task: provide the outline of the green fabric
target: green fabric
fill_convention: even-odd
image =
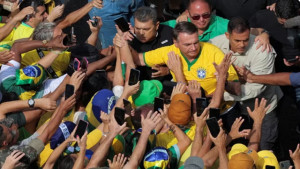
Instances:
[[[30,137],[31,136],[31,132],[30,134],[24,127],[20,127],[22,128],[19,128],[19,136],[18,141],[21,141]]]
[[[227,30],[229,20],[223,18],[212,14],[210,24],[208,28],[202,35],[198,36],[200,41],[205,42],[209,41],[211,39],[219,35],[220,35],[224,34]],[[160,23],[166,25],[167,25],[173,28],[174,28],[176,24],[176,20],[171,20],[166,22]],[[190,18],[188,18],[188,21],[191,22]]]
[[[188,71],[190,71],[190,69],[193,65],[194,64],[195,64],[200,57],[201,53],[201,48],[198,55],[198,57],[191,62],[185,57],[187,56],[183,56],[185,55],[180,51],[181,54],[186,62],[188,66]]]

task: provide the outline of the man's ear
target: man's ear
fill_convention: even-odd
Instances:
[[[231,35],[227,32],[225,32],[225,35],[227,39],[229,39],[229,35]]]
[[[173,38],[173,42],[176,48],[177,47],[178,49],[178,41],[177,40]]]
[[[156,32],[158,30],[160,23],[158,20],[155,26],[156,26]]]

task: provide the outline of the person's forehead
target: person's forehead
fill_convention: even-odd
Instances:
[[[45,6],[39,6],[35,9],[37,9],[37,13],[41,13],[45,11],[46,10]]]
[[[190,6],[189,11],[195,13],[197,13],[202,12],[200,13],[206,12],[210,12],[210,8],[208,3],[201,1],[197,1],[193,2]]]
[[[140,27],[150,27],[154,26],[154,24],[152,20],[149,20],[145,22],[137,21],[139,20],[135,19],[135,27],[139,28]]]
[[[249,39],[250,35],[250,31],[248,30],[245,31],[241,33],[238,33],[234,31],[233,30],[231,34],[230,34],[232,38],[237,39],[244,40]]]
[[[198,39],[198,33],[196,32],[192,34],[186,33],[187,32],[182,32],[178,34],[178,40],[181,41],[189,41],[193,40]]]

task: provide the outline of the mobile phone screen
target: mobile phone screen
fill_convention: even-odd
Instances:
[[[130,73],[129,80],[128,84],[130,85],[134,85],[138,83],[140,76],[140,71],[136,69],[131,69]]]
[[[164,106],[164,99],[156,97],[154,103],[154,113],[156,110],[159,114],[158,108],[159,110],[159,108],[163,110]]]
[[[206,98],[196,98],[196,104],[197,116],[201,116],[201,115],[206,107],[208,106],[208,103]]]
[[[77,135],[81,138],[84,134],[88,126],[88,122],[84,121],[85,120],[80,120],[78,124],[77,129],[76,129],[74,137],[76,138]]]
[[[123,102],[126,115],[127,113],[129,116],[132,110],[132,107],[130,102],[128,100],[124,99],[123,98]]]
[[[265,168],[266,169],[275,169],[275,166],[266,165]]]
[[[65,95],[65,100],[66,100],[74,94],[74,86],[69,84],[66,84]]]
[[[119,18],[114,20],[114,21],[118,26],[122,32],[126,32],[130,30],[129,25],[125,19],[126,18],[121,17]]]
[[[210,108],[209,111],[209,118],[215,117],[218,121],[220,118],[220,109],[218,108]]]
[[[115,119],[119,125],[123,125],[124,123],[125,113],[125,109],[119,107],[115,107],[115,115],[114,113]]]
[[[217,120],[215,117],[213,117],[206,120],[207,127],[208,125],[209,130],[211,133],[213,137],[217,137],[218,133],[219,135],[220,130]]]

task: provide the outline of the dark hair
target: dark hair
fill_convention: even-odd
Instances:
[[[45,4],[43,0],[23,0],[20,5],[20,7],[19,5],[20,11],[25,8],[32,5],[31,4],[33,1],[34,3],[34,9],[36,10],[37,7],[41,6],[45,6]]]
[[[0,126],[0,147],[2,147],[4,140],[5,142],[6,136],[3,132],[3,128],[4,127]]]
[[[150,7],[149,7],[144,6],[139,8],[135,11],[134,16],[134,18],[141,22],[146,22],[150,20],[152,20],[153,24],[156,24],[157,22],[157,14],[156,10]]]
[[[56,167],[53,168],[62,169],[72,169],[74,165],[75,161],[75,159],[70,155],[72,154],[67,154],[69,155],[63,156],[61,155],[58,159],[55,164]]]
[[[187,9],[189,10],[192,3],[199,1],[199,2],[203,2],[208,4],[210,9],[211,9],[212,5],[211,5],[210,1],[206,0],[190,0],[188,4]]]
[[[249,24],[247,20],[241,17],[235,17],[231,19],[228,24],[228,33],[230,33],[230,35],[233,31],[237,33],[242,33],[246,31],[246,30],[250,30],[250,28]]]
[[[297,16],[298,10],[296,6],[296,5],[293,0],[277,0],[275,8],[275,10],[277,17],[285,19],[287,19]]]
[[[152,111],[154,107],[154,105],[152,104],[146,104],[142,106],[137,108],[135,111],[134,116],[131,116],[131,120],[133,125],[136,130],[142,127],[141,124],[141,116],[142,114],[145,118],[151,109]]]
[[[103,89],[110,89],[110,84],[106,77],[102,76],[99,74],[95,72],[93,74],[89,76],[87,80],[83,82],[82,89],[82,99],[81,99],[83,106],[87,106],[88,103],[95,93]]]
[[[196,33],[198,33],[198,29],[197,28],[193,23],[185,21],[177,23],[174,29],[173,30],[173,37],[176,41],[177,40],[179,33],[186,33],[190,35]]]

